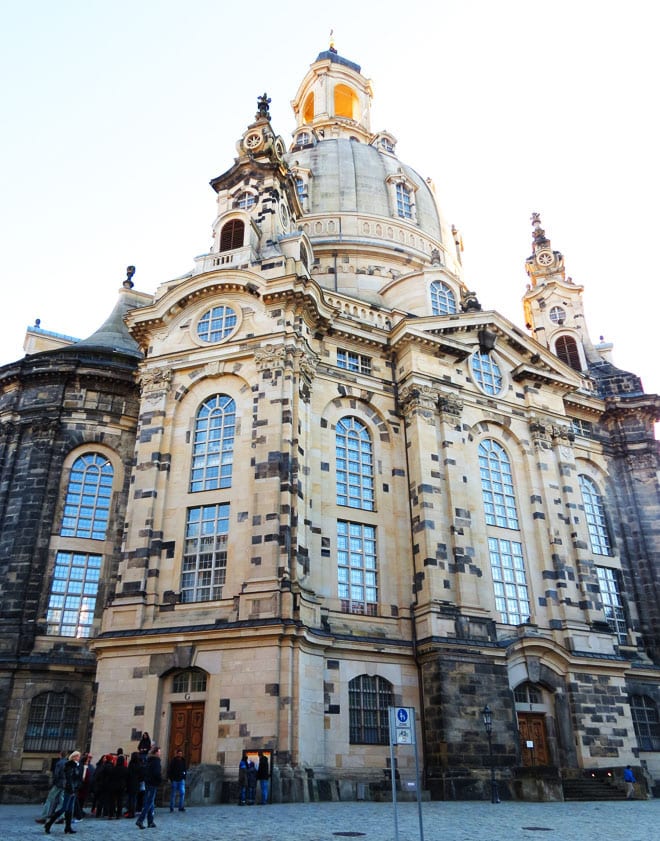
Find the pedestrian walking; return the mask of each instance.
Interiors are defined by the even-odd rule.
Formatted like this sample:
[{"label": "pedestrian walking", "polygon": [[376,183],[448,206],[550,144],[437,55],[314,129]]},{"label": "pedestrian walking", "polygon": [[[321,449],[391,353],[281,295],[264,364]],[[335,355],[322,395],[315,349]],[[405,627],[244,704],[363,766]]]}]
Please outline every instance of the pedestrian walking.
[{"label": "pedestrian walking", "polygon": [[634,788],[636,780],[631,766],[628,764],[624,770],[623,778],[625,783],[626,791],[626,800],[634,799]]},{"label": "pedestrian walking", "polygon": [[59,809],[63,802],[65,781],[64,774],[64,767],[67,761],[67,756],[66,751],[61,751],[59,758],[55,760],[52,769],[52,783],[42,810],[40,817],[36,819],[37,823],[45,824],[51,814]]},{"label": "pedestrian walking", "polygon": [[148,827],[153,828],[156,826],[154,819],[155,801],[158,788],[162,782],[162,770],[160,754],[160,749],[157,745],[151,747],[144,768],[144,781],[145,785],[144,800],[142,810],[136,822],[136,826],[140,829],[145,829],[144,822],[146,820]]},{"label": "pedestrian walking", "polygon": [[46,834],[50,834],[50,829],[57,819],[63,814],[65,818],[65,834],[76,834],[72,827],[72,820],[74,804],[77,797],[77,793],[82,781],[82,767],[80,763],[81,755],[80,751],[75,751],[70,754],[64,768],[65,781],[64,790],[64,800],[62,806],[50,816],[44,826],[44,830]]},{"label": "pedestrian walking", "polygon": [[176,802],[178,799],[178,811],[185,812],[184,800],[185,802],[185,788],[187,769],[182,749],[177,749],[174,756],[170,761],[168,765],[167,776],[171,784],[170,805],[170,812],[173,812],[176,807]]}]

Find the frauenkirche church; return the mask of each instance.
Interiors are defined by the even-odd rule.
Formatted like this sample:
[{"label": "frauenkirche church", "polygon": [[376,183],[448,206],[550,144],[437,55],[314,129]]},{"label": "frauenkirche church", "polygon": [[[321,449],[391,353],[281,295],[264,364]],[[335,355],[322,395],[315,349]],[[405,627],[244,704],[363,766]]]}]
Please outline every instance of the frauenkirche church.
[{"label": "frauenkirche church", "polygon": [[[398,158],[394,135],[370,127],[371,85],[358,65],[329,48],[312,63],[292,103],[296,126],[290,145],[272,128],[269,97],[258,97],[256,115],[239,137],[234,165],[210,182],[217,199],[211,247],[188,272],[148,294],[135,290],[131,266],[107,322],[81,342],[35,326],[28,329],[24,358],[0,368],[0,797],[5,803],[43,795],[52,756],[61,749],[132,750],[144,730],[161,745],[165,759],[181,746],[191,767],[188,784],[193,803],[229,800],[242,750],[271,753],[275,801],[390,797],[389,706],[414,707],[424,792],[436,799],[488,798],[492,766],[503,798],[559,799],[584,775],[618,780],[629,763],[649,790],[660,788],[660,502],[654,422],[660,417],[660,397],[645,394],[638,376],[614,367],[610,344],[592,342],[584,317],[583,292],[534,213],[530,252],[521,271],[525,327],[480,306],[479,292],[462,281],[460,233],[444,221],[431,183]],[[413,751],[398,746],[395,771],[403,791],[415,778]],[[485,706],[492,712],[492,753],[482,719]]]}]

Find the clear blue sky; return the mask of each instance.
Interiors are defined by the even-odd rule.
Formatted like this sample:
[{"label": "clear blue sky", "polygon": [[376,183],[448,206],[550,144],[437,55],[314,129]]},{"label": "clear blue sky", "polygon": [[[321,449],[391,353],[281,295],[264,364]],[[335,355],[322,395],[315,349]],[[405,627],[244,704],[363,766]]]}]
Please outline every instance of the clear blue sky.
[{"label": "clear blue sky", "polygon": [[476,0],[430,3],[426,0],[316,3],[284,2],[223,3],[218,0],[0,0],[0,115],[0,267],[5,300],[0,317],[0,364],[21,356],[25,328],[39,317],[44,328],[82,337],[92,333],[112,308],[127,265],[137,265],[136,287],[146,292],[191,269],[193,257],[208,250],[215,207],[209,180],[233,164],[236,141],[255,114],[257,95],[269,92],[273,125],[288,141],[294,126],[290,103],[305,72],[334,30],[338,53],[358,62],[375,87],[371,127],[395,133],[400,157],[435,182],[443,214],[464,233],[466,280],[486,308],[495,308],[522,326],[521,299],[527,280],[523,264],[531,249],[530,212],[538,210],[554,248],[564,252],[568,274],[585,287],[587,322],[593,338],[614,341],[614,363],[641,374],[647,391],[660,391],[655,339],[660,268],[656,255],[660,185],[658,4],[638,1],[557,0],[552,3]]}]

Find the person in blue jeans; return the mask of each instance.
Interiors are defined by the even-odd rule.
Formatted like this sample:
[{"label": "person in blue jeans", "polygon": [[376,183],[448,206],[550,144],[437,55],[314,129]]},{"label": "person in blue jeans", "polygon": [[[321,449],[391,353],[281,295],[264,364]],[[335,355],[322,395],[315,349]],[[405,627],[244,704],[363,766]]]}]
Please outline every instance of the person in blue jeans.
[{"label": "person in blue jeans", "polygon": [[184,758],[182,749],[177,749],[174,756],[170,761],[168,765],[167,775],[171,784],[170,807],[170,812],[173,812],[176,807],[176,802],[178,798],[178,810],[182,812],[185,811],[184,803],[185,798],[186,763]]},{"label": "person in blue jeans", "polygon": [[144,778],[145,788],[143,806],[142,810],[136,822],[136,826],[140,829],[144,829],[144,820],[147,819],[149,828],[155,828],[154,815],[155,801],[158,788],[162,782],[162,770],[160,754],[160,748],[154,745],[150,750],[144,768]]},{"label": "person in blue jeans", "polygon": [[259,784],[261,796],[260,802],[263,806],[268,803],[269,785],[269,764],[267,756],[260,750],[258,752],[259,760],[257,770],[257,780]]}]

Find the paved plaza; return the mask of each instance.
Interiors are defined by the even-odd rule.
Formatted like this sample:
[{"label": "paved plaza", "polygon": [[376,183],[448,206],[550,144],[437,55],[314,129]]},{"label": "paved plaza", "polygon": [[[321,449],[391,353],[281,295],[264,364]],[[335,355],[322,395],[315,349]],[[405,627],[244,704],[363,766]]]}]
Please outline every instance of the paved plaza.
[{"label": "paved plaza", "polygon": [[[155,819],[157,828],[140,831],[130,819],[112,820],[88,818],[74,826],[80,841],[101,841],[128,838],[134,841],[188,841],[342,841],[347,838],[363,841],[395,841],[394,809],[391,803],[338,803],[278,804],[266,806],[241,807],[230,805],[191,807],[184,813],[169,813],[169,809],[157,808]],[[426,802],[421,805],[424,841],[544,841],[658,841],[660,837],[660,799],[645,801],[542,803],[507,802],[495,805],[483,802]],[[42,826],[34,822],[40,811],[40,806],[4,806],[0,807],[0,841],[15,841],[46,836]],[[398,808],[398,841],[419,841],[419,808],[416,803],[399,803]],[[64,825],[55,825],[51,831],[51,838],[64,837]]]}]

